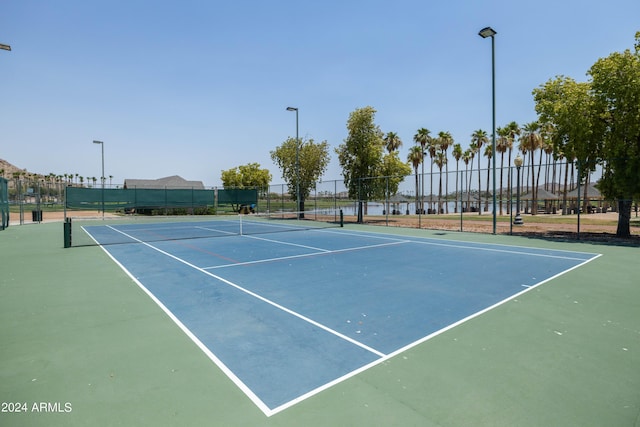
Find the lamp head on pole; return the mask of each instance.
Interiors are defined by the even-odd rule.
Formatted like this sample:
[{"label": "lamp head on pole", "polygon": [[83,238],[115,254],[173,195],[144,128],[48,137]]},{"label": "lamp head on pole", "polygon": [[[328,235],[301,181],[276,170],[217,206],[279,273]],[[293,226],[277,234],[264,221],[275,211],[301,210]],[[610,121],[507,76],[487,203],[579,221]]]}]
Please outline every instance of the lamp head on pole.
[{"label": "lamp head on pole", "polygon": [[483,38],[492,37],[496,34],[497,34],[495,30],[494,30],[490,27],[486,27],[481,30],[480,30],[478,34]]},{"label": "lamp head on pole", "polygon": [[514,160],[514,164],[518,170],[519,170],[523,163],[523,159],[521,158],[519,154],[518,154]]},{"label": "lamp head on pole", "polygon": [[298,108],[294,107],[287,107],[286,110],[289,111],[298,111]]},{"label": "lamp head on pole", "polygon": [[94,140],[93,143],[96,144],[103,144],[103,142],[101,141]]},{"label": "lamp head on pole", "polygon": [[11,47],[10,45],[0,44],[0,49],[4,50],[11,51]]}]

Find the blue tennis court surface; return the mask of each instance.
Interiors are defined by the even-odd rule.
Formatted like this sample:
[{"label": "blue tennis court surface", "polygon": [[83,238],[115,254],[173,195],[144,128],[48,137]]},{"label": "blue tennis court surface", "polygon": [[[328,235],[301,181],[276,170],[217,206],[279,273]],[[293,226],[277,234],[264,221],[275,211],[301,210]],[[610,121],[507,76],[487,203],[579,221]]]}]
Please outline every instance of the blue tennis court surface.
[{"label": "blue tennis court surface", "polygon": [[454,325],[595,258],[595,254],[452,241],[335,229],[306,230],[295,232],[144,242],[150,226],[130,225],[84,227],[99,244],[123,236],[135,243],[102,246],[266,415],[271,415],[339,381],[378,363]]}]

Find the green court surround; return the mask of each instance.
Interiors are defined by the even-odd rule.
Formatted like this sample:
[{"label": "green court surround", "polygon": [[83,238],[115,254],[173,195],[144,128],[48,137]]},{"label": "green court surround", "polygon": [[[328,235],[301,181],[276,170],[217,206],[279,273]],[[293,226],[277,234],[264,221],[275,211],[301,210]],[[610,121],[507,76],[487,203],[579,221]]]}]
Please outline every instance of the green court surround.
[{"label": "green court surround", "polygon": [[[420,345],[269,418],[263,414],[99,247],[63,249],[62,222],[7,227],[0,235],[0,402],[27,403],[28,413],[0,413],[1,426],[203,426],[469,426],[640,426],[640,248],[582,243],[555,243],[518,237],[447,232],[442,238],[593,252],[603,256]],[[383,229],[388,232],[437,237],[443,232]],[[43,401],[52,412],[31,412]]]}]

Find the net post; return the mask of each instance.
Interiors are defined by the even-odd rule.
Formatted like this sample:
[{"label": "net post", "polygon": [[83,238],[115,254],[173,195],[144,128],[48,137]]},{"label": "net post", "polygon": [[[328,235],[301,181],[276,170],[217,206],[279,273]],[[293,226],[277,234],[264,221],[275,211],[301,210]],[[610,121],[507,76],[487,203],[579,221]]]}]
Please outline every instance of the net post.
[{"label": "net post", "polygon": [[339,214],[340,219],[339,223],[340,227],[343,227],[344,225],[344,218],[343,211],[344,210],[340,209]]},{"label": "net post", "polygon": [[72,243],[71,221],[71,218],[65,218],[65,222],[63,223],[64,241],[64,248],[68,248],[71,247]]}]

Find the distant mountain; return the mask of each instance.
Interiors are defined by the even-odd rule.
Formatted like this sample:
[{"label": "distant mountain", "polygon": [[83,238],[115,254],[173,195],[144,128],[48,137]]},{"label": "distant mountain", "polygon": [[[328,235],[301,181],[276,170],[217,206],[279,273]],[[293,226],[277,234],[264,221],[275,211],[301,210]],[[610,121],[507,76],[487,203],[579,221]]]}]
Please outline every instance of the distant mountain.
[{"label": "distant mountain", "polygon": [[7,179],[11,179],[12,178],[14,173],[17,172],[27,172],[26,169],[23,169],[16,166],[3,159],[0,159],[0,168],[1,176]]}]

